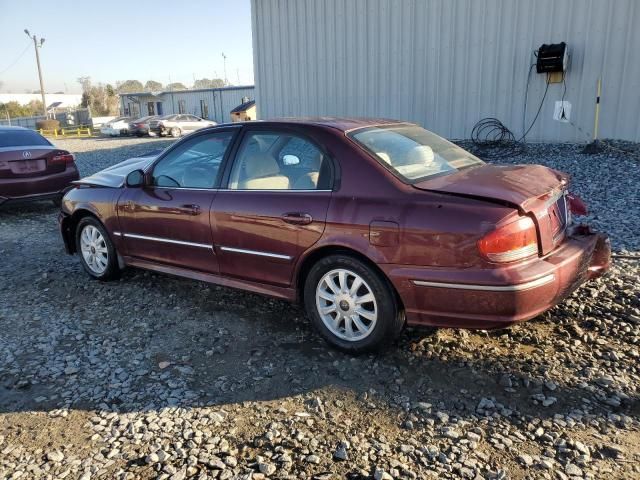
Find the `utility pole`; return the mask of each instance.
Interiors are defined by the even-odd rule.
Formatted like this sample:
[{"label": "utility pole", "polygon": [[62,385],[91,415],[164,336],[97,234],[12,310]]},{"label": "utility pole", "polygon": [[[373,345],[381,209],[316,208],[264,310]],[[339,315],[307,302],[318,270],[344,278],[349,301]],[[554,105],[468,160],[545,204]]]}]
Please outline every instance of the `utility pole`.
[{"label": "utility pole", "polygon": [[228,81],[226,67],[226,62],[227,56],[222,52],[223,61],[224,71],[224,80],[225,86],[228,85]]},{"label": "utility pole", "polygon": [[45,40],[44,38],[40,38],[39,43],[35,33],[32,37],[28,29],[23,29],[26,35],[33,39],[36,57],[39,78],[40,88],[43,106],[43,113],[46,119],[47,115],[47,107],[45,97],[45,92],[43,82],[40,60],[39,55],[39,48],[41,48]]}]

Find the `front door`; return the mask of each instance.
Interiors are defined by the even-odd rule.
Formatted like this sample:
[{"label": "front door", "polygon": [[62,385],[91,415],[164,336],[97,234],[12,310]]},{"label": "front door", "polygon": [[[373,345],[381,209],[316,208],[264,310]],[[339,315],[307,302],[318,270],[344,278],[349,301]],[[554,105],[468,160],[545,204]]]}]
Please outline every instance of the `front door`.
[{"label": "front door", "polygon": [[117,203],[121,230],[127,255],[146,260],[216,274],[219,270],[210,223],[210,211],[216,195],[222,161],[234,134],[234,129],[195,136],[178,143],[153,165],[147,176],[148,185],[142,188],[127,188]]},{"label": "front door", "polygon": [[216,246],[220,261],[220,270],[223,274],[248,280],[286,286],[291,284],[294,265],[300,255],[320,239],[325,227],[326,215],[331,196],[332,174],[331,160],[310,140],[288,129],[267,131],[255,127],[245,133],[233,164],[228,175],[227,188],[221,189],[216,197],[212,214],[212,223]]}]

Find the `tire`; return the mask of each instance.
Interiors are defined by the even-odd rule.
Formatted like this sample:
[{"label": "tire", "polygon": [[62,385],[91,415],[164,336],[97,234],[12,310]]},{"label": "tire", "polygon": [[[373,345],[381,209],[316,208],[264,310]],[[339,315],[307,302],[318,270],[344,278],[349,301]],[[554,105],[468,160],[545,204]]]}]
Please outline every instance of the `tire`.
[{"label": "tire", "polygon": [[175,138],[180,137],[182,132],[181,132],[180,128],[176,127],[172,127],[169,132],[171,136],[171,137]]},{"label": "tire", "polygon": [[306,278],[304,288],[304,302],[306,311],[313,324],[325,340],[335,348],[353,354],[380,350],[394,341],[399,335],[405,323],[404,311],[400,307],[391,285],[385,277],[362,261],[346,255],[331,255],[320,260],[312,267]]},{"label": "tire", "polygon": [[[116,250],[110,238],[102,224],[95,217],[84,217],[78,223],[75,236],[76,242],[76,249],[79,254],[81,263],[86,272],[93,278],[104,281],[114,279],[118,277],[120,273]],[[89,248],[93,247],[93,253]]]}]

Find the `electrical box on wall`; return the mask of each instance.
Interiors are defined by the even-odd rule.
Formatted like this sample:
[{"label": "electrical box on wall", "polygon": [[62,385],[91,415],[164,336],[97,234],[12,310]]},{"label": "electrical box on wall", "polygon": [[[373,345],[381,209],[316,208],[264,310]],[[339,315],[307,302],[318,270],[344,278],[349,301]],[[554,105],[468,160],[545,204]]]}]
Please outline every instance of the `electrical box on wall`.
[{"label": "electrical box on wall", "polygon": [[543,44],[538,50],[537,54],[536,69],[537,73],[547,73],[562,72],[566,71],[568,60],[567,46],[565,42],[563,42],[556,44]]}]

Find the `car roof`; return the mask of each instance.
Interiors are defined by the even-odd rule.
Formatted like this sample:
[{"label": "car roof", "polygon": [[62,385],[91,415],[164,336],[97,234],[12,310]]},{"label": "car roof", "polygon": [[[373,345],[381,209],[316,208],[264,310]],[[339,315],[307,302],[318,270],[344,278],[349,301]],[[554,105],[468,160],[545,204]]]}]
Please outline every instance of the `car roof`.
[{"label": "car roof", "polygon": [[32,130],[24,127],[18,126],[14,126],[0,125],[0,130],[29,130],[34,131]]},{"label": "car roof", "polygon": [[345,132],[362,128],[375,126],[407,124],[408,122],[390,119],[378,118],[341,117],[340,117],[301,117],[281,118],[265,120],[265,122],[298,124],[315,125],[323,126],[333,128]]}]

